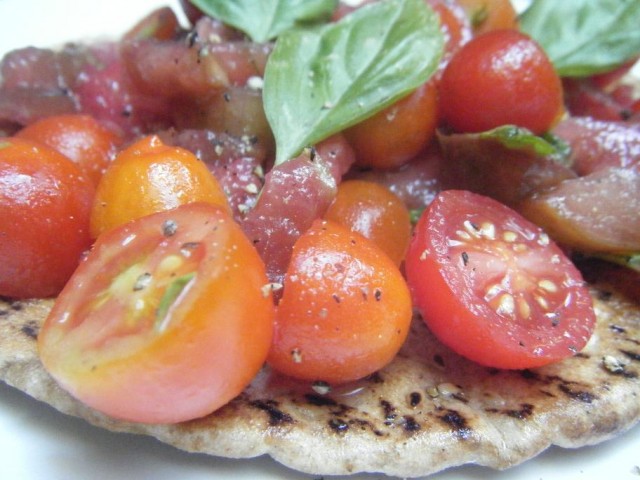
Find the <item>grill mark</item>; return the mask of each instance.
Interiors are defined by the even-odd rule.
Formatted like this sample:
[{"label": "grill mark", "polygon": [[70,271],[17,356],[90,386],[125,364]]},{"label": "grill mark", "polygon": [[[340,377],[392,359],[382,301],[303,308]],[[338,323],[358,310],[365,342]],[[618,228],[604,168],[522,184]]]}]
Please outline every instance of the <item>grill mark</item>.
[{"label": "grill mark", "polygon": [[36,340],[38,336],[39,330],[39,326],[36,322],[30,321],[22,326],[21,328],[21,332],[31,339]]},{"label": "grill mark", "polygon": [[591,403],[598,398],[597,396],[587,391],[583,390],[573,389],[570,385],[565,383],[560,383],[558,387],[560,391],[570,398],[584,403]]},{"label": "grill mark", "polygon": [[288,414],[279,409],[277,402],[270,400],[255,400],[249,403],[253,407],[263,411],[268,414],[270,426],[278,426],[278,425],[294,423],[294,419]]},{"label": "grill mark", "polygon": [[444,414],[438,417],[442,422],[449,426],[457,437],[462,440],[466,440],[471,437],[472,433],[472,429],[468,426],[467,421],[457,410],[447,409]]}]

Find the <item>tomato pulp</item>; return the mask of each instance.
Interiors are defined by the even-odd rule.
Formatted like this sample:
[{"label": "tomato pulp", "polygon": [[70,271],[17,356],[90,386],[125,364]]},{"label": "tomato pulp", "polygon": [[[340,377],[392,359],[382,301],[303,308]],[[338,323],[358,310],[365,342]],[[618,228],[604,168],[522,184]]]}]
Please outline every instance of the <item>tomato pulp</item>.
[{"label": "tomato pulp", "polygon": [[441,193],[420,218],[405,261],[407,278],[416,304],[433,333],[446,345],[465,357],[487,366],[516,369],[540,366],[574,355],[585,346],[594,329],[595,321],[591,298],[580,273],[562,251],[542,230],[507,207],[489,198],[465,191],[449,190]]}]

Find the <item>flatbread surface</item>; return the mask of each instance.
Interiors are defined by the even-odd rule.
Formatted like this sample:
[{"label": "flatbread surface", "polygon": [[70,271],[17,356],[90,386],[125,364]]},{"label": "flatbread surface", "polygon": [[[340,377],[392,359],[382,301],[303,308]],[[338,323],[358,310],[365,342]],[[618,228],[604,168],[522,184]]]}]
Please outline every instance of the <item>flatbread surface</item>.
[{"label": "flatbread surface", "polygon": [[225,407],[204,418],[176,425],[134,424],[111,419],[75,401],[52,380],[39,361],[35,341],[42,322],[51,308],[52,300],[11,301],[0,300],[0,379],[65,413],[110,430],[150,435],[179,449],[232,458],[246,458],[266,454],[296,470],[321,475],[378,472],[401,477],[425,476],[449,467],[471,463],[502,469],[521,463],[552,445],[571,448],[598,443],[629,429],[640,419],[640,307],[636,298],[621,294],[617,286],[603,282],[591,288],[598,320],[596,333],[585,349],[575,357],[547,367],[521,371],[505,371],[483,367],[463,359],[436,341],[418,317],[414,320],[409,338],[399,355],[389,366],[363,381],[326,392],[324,385],[306,385],[281,378],[265,368],[244,393]]}]

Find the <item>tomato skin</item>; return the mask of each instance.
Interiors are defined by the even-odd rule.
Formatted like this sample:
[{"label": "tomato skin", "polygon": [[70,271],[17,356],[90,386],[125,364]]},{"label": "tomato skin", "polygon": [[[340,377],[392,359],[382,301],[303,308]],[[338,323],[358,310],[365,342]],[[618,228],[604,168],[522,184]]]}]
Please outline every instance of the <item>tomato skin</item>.
[{"label": "tomato skin", "polygon": [[526,35],[516,30],[497,30],[476,37],[464,46],[452,59],[444,71],[440,87],[440,110],[442,120],[456,132],[479,132],[510,124],[526,128],[537,134],[542,134],[551,128],[563,112],[563,97],[562,84],[551,62],[538,44]]},{"label": "tomato skin", "polygon": [[464,8],[470,20],[475,36],[489,31],[503,29],[518,29],[517,13],[510,0],[457,0],[460,5]]},{"label": "tomato skin", "polygon": [[496,368],[519,369],[541,366],[573,355],[585,346],[595,327],[595,319],[591,298],[579,272],[557,245],[550,241],[543,231],[510,209],[492,199],[464,191],[449,190],[441,193],[420,218],[406,258],[406,275],[416,303],[430,329],[442,342],[458,353],[478,363]]},{"label": "tomato skin", "polygon": [[284,285],[284,292],[276,312],[274,339],[268,359],[269,365],[277,371],[294,378],[338,384],[362,378],[378,370],[392,360],[406,338],[412,315],[411,299],[406,283],[396,266],[369,240],[332,222],[319,220],[296,242]]},{"label": "tomato skin", "polygon": [[437,90],[435,82],[429,81],[404,98],[360,123],[349,128],[343,132],[348,141],[356,153],[356,163],[361,166],[379,169],[389,169],[398,167],[406,163],[426,148],[434,136],[438,118],[438,111]]},{"label": "tomato skin", "polygon": [[95,189],[90,180],[82,175],[77,166],[66,157],[44,145],[17,138],[0,139],[0,258],[0,295],[14,298],[49,297],[57,294],[75,269],[84,251],[90,246],[89,219]]},{"label": "tomato skin", "polygon": [[171,209],[183,204],[200,201],[222,206],[230,211],[226,196],[216,179],[203,162],[190,152],[179,147],[167,146],[155,135],[142,138],[118,154],[106,172],[98,185],[91,216],[91,234],[95,239],[103,232],[139,217],[165,210]]},{"label": "tomato skin", "polygon": [[116,148],[123,142],[119,136],[102,125],[91,116],[80,114],[66,114],[43,118],[25,127],[16,133],[16,137],[40,142],[56,150],[74,161],[85,175],[97,185],[102,175],[116,152]]},{"label": "tomato skin", "polygon": [[396,265],[400,265],[403,259],[410,239],[411,231],[410,215],[404,203],[385,186],[373,182],[362,180],[346,180],[339,185],[337,194],[333,202],[325,213],[324,218],[342,225],[352,231],[357,232],[371,240],[383,250]]},{"label": "tomato skin", "polygon": [[[273,299],[262,290],[267,281],[264,266],[254,247],[226,212],[212,204],[194,203],[138,219],[104,234],[75,273],[57,300],[38,337],[39,354],[45,367],[58,382],[75,397],[89,406],[116,418],[145,423],[175,423],[206,415],[238,395],[262,367],[271,343],[274,311]],[[164,317],[156,318],[169,284],[186,273],[196,275],[173,300]],[[174,232],[167,225],[176,225]]]}]

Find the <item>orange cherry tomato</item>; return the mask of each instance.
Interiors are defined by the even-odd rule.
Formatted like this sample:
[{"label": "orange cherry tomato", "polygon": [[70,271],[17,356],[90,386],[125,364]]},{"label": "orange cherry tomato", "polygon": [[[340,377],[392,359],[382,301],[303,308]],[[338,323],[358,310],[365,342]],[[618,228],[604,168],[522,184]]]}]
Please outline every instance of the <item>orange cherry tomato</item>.
[{"label": "orange cherry tomato", "polygon": [[58,298],[38,337],[39,355],[46,369],[70,394],[87,405],[115,418],[148,423],[175,423],[203,416],[222,406],[240,393],[262,367],[271,344],[274,312],[273,300],[264,287],[267,283],[264,265],[252,244],[229,215],[220,207],[209,204],[195,203],[141,218],[106,233],[100,237]]},{"label": "orange cherry tomato", "polygon": [[350,230],[357,232],[371,240],[377,245],[393,260],[396,265],[400,265],[403,259],[410,240],[411,230],[410,214],[403,202],[385,186],[373,182],[362,180],[349,180],[341,183],[335,198],[324,215],[325,219],[341,224]]},{"label": "orange cherry tomato", "polygon": [[398,167],[412,159],[426,147],[434,136],[438,118],[437,99],[437,90],[435,82],[430,81],[424,84],[406,97],[369,118],[345,130],[344,134],[350,144],[355,149],[357,162],[360,166],[387,169]]},{"label": "orange cherry tomato", "polygon": [[91,217],[91,234],[95,238],[103,232],[139,217],[153,213],[174,208],[183,204],[195,202],[204,202],[219,205],[230,211],[225,194],[216,179],[203,162],[190,152],[179,147],[165,145],[156,135],[143,138],[118,154],[106,172],[98,185]]},{"label": "orange cherry tomato", "polygon": [[457,0],[460,5],[464,8],[470,20],[475,35],[494,30],[503,29],[518,29],[517,13],[510,0]]},{"label": "orange cherry tomato", "polygon": [[81,171],[93,181],[96,186],[116,152],[116,148],[121,144],[121,138],[113,132],[103,126],[91,116],[80,114],[65,114],[41,119],[25,127],[16,134],[17,137],[37,141],[47,145],[68,157],[80,166]]},{"label": "orange cherry tomato", "polygon": [[94,193],[93,184],[70,159],[43,144],[19,138],[0,138],[0,295],[17,298],[54,296],[60,291],[78,264],[81,256],[91,243],[89,232],[89,219]]},{"label": "orange cherry tomato", "polygon": [[273,369],[294,378],[338,384],[362,378],[380,369],[393,359],[403,343],[408,332],[412,315],[411,299],[406,282],[393,262],[371,241],[332,222],[318,220],[296,242],[284,282],[283,295],[276,311],[274,338],[268,361]]}]

